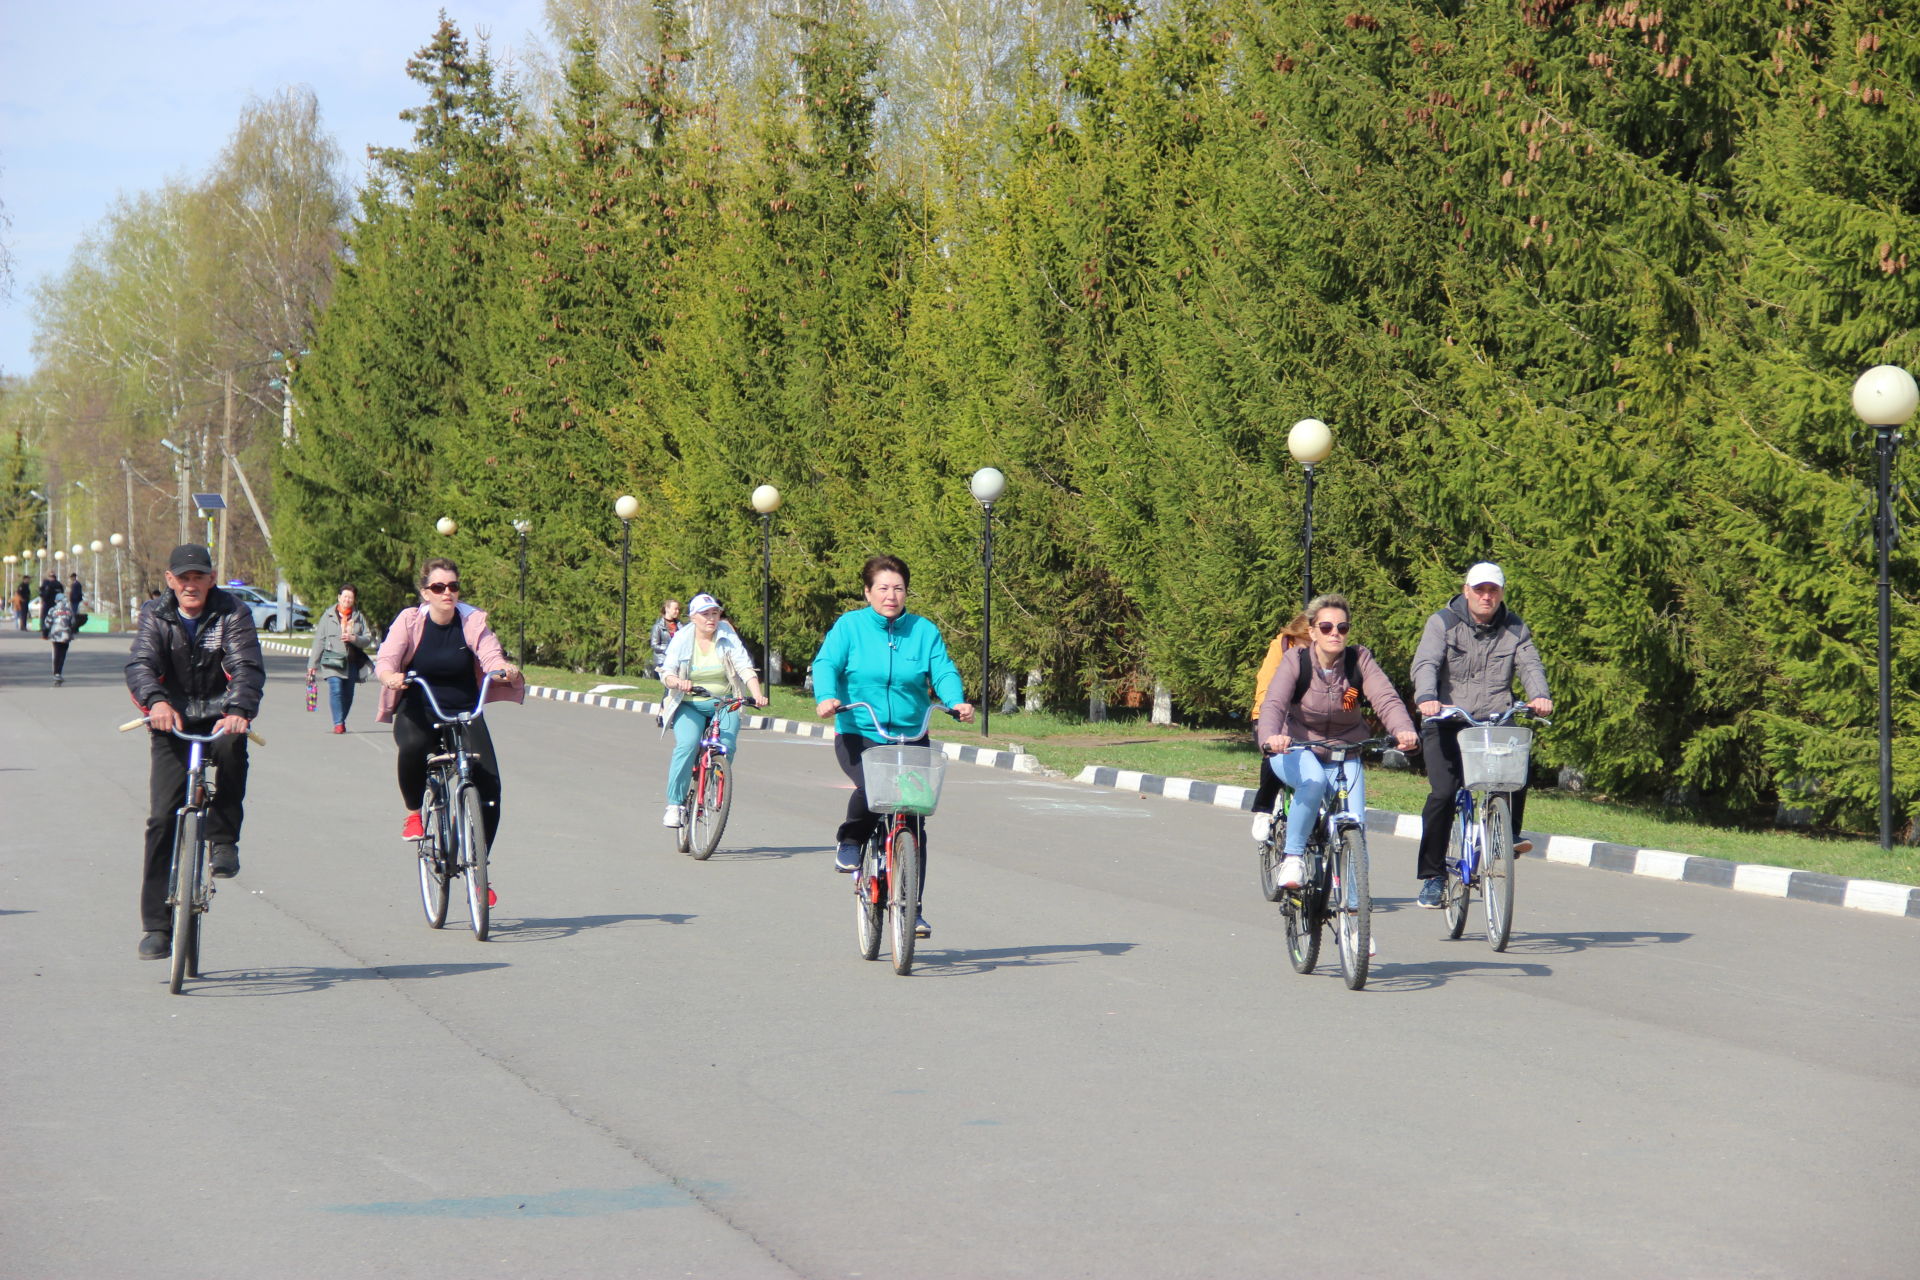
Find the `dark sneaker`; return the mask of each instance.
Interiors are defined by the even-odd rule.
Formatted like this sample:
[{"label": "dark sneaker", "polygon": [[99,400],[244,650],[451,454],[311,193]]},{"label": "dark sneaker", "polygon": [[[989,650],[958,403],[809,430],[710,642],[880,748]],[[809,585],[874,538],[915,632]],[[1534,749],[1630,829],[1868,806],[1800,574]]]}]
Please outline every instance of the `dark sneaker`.
[{"label": "dark sneaker", "polygon": [[240,869],[240,860],[237,847],[231,844],[218,844],[213,847],[210,862],[212,877],[225,879],[236,877]]},{"label": "dark sneaker", "polygon": [[1418,905],[1423,908],[1436,909],[1441,908],[1445,884],[1444,877],[1431,877],[1424,880],[1417,899]]},{"label": "dark sneaker", "polygon": [[915,930],[915,937],[920,939],[931,938],[931,926],[923,915],[917,915]]},{"label": "dark sneaker", "polygon": [[1532,841],[1524,839],[1515,843],[1513,848],[1516,855],[1524,856],[1532,851],[1534,846]]},{"label": "dark sneaker", "polygon": [[839,842],[835,852],[835,870],[842,873],[852,873],[858,870],[861,856],[860,846],[850,842]]},{"label": "dark sneaker", "polygon": [[163,930],[150,930],[145,932],[138,945],[138,956],[142,959],[163,959],[169,956],[171,948],[171,934]]}]

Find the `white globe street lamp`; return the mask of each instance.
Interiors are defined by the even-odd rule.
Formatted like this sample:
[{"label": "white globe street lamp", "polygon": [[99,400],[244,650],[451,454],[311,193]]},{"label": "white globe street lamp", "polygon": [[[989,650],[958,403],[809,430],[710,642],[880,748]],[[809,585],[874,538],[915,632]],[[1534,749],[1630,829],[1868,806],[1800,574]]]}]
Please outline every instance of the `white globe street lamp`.
[{"label": "white globe street lamp", "polygon": [[623,524],[622,567],[621,621],[619,657],[617,675],[624,676],[627,650],[631,521],[640,511],[638,499],[629,494],[618,497],[614,504],[614,512]]},{"label": "white globe street lamp", "polygon": [[443,516],[436,521],[435,528],[442,536],[453,536],[457,531],[458,527],[456,522],[450,517]]},{"label": "white globe street lamp", "polygon": [[1330,456],[1333,446],[1332,433],[1324,422],[1315,418],[1307,418],[1296,422],[1289,432],[1287,442],[1290,455],[1303,467],[1305,479],[1302,544],[1303,556],[1303,607],[1312,600],[1313,590],[1311,564],[1312,546],[1312,508],[1316,467]]},{"label": "white globe street lamp", "polygon": [[771,659],[771,588],[770,534],[773,517],[781,505],[783,496],[773,484],[761,484],[752,491],[750,502],[761,522],[763,549],[763,615],[762,624],[763,654],[762,677],[771,684],[773,673]]},{"label": "white globe street lamp", "polygon": [[1006,491],[1007,481],[1003,472],[993,467],[983,467],[974,472],[969,481],[969,492],[981,507],[983,515],[982,563],[983,571],[982,681],[979,708],[982,737],[989,736],[991,701],[991,601],[992,587],[993,507]]},{"label": "white globe street lamp", "polygon": [[1881,848],[1891,851],[1893,838],[1890,590],[1890,550],[1896,535],[1891,493],[1894,459],[1903,437],[1899,429],[1911,418],[1920,402],[1920,389],[1909,372],[1897,366],[1881,365],[1867,370],[1857,379],[1852,392],[1852,406],[1857,416],[1874,430],[1877,467],[1874,529],[1877,557]]}]

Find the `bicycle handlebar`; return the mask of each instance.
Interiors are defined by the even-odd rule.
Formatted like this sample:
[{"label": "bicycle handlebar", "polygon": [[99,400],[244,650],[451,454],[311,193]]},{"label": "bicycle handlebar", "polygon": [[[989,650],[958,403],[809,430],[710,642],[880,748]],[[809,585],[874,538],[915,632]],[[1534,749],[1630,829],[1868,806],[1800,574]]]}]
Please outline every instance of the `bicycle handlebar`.
[{"label": "bicycle handlebar", "polygon": [[1516,702],[1504,712],[1487,719],[1476,719],[1462,707],[1450,704],[1443,706],[1440,712],[1426,718],[1427,722],[1460,721],[1470,727],[1497,727],[1513,723],[1516,717],[1523,716],[1535,723],[1549,727],[1553,721],[1534,710],[1524,702]]},{"label": "bicycle handlebar", "polygon": [[[724,711],[732,711],[737,710],[744,706],[749,700],[743,697],[732,697],[725,699],[718,699],[718,709]],[[686,692],[686,697],[713,700],[718,697],[703,686],[693,685]]]},{"label": "bicycle handlebar", "polygon": [[402,687],[402,691],[409,686],[415,686],[422,692],[435,716],[443,722],[470,722],[481,717],[484,713],[487,690],[496,675],[504,675],[504,672],[486,671],[479,686],[475,706],[472,711],[450,715],[440,707],[430,685],[419,678],[416,671],[410,670],[406,674],[406,682]]},{"label": "bicycle handlebar", "polygon": [[[193,735],[176,728],[167,731],[174,736],[183,740],[210,743],[228,731],[216,729],[214,733],[204,735]],[[123,733],[133,729],[149,725],[149,718],[144,716],[118,726],[118,731]],[[257,745],[265,746],[265,739],[249,727],[246,736]]]},{"label": "bicycle handlebar", "polygon": [[1397,739],[1392,736],[1379,736],[1352,743],[1338,740],[1318,739],[1294,739],[1284,751],[1276,754],[1286,754],[1318,747],[1362,752],[1392,748],[1397,749]]},{"label": "bicycle handlebar", "polygon": [[960,715],[951,708],[937,703],[929,703],[927,714],[918,730],[912,734],[898,737],[888,733],[878,720],[877,712],[871,705],[864,702],[842,703],[834,713],[850,712],[856,708],[865,710],[876,730],[891,743],[907,743],[927,734],[934,710],[938,709],[957,721]]}]

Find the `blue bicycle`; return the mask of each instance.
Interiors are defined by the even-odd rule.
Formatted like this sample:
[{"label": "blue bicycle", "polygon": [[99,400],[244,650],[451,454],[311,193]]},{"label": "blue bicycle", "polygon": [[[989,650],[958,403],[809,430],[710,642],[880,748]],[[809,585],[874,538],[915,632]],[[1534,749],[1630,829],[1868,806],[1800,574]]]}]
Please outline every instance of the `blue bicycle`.
[{"label": "blue bicycle", "polygon": [[1429,721],[1462,721],[1459,739],[1462,784],[1456,795],[1456,814],[1446,858],[1446,881],[1442,901],[1450,940],[1462,936],[1471,899],[1476,889],[1481,893],[1486,919],[1487,942],[1495,952],[1504,951],[1510,939],[1514,899],[1515,841],[1508,794],[1523,787],[1527,782],[1532,730],[1512,723],[1519,716],[1544,726],[1552,723],[1519,702],[1498,716],[1478,721],[1459,706],[1446,706]]}]

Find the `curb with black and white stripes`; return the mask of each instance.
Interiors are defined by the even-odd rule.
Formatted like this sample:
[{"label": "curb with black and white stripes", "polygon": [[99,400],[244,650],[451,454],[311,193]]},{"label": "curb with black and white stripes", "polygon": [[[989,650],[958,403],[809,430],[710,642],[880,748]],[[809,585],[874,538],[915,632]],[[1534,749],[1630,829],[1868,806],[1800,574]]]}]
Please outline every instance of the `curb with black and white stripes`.
[{"label": "curb with black and white stripes", "polygon": [[[1712,858],[1564,836],[1526,832],[1536,846],[1529,856],[1547,861],[1868,911],[1880,914],[1920,918],[1920,887]],[[1253,789],[1090,765],[1074,779],[1080,783],[1251,812]],[[1366,815],[1368,830],[1417,841],[1423,828],[1420,816],[1369,808]]]}]

